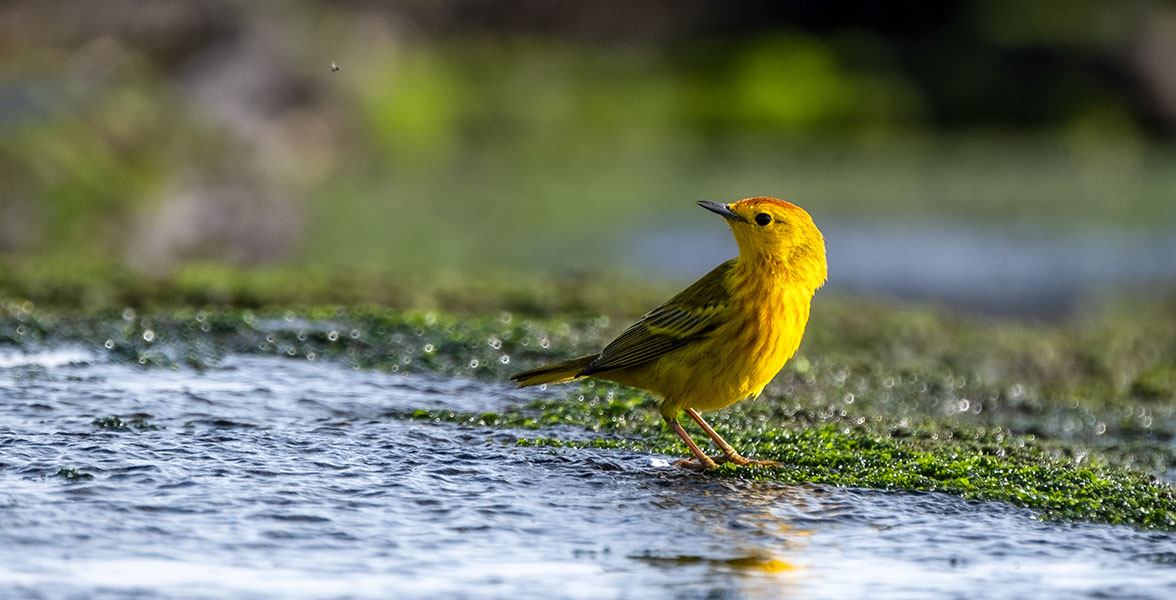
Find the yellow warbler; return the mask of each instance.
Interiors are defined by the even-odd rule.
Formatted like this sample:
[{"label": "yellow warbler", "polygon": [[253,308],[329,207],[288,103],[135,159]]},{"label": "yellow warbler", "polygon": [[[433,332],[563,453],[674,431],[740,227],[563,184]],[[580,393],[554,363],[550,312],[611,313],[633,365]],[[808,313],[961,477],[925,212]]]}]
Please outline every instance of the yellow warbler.
[{"label": "yellow warbler", "polygon": [[[600,352],[512,375],[520,387],[569,381],[590,376],[647,390],[661,396],[659,411],[665,421],[688,446],[695,459],[679,461],[680,466],[703,469],[716,467],[719,462],[746,464],[779,464],[769,461],[752,461],[741,456],[701,418],[700,412],[720,409],[744,398],[757,396],[798,348],[808,319],[811,298],[827,277],[824,238],[806,211],[786,201],[759,196],[730,204],[702,201],[697,204],[726,218],[739,247],[739,256],[722,264],[664,304],[642,316]],[[722,456],[708,457],[677,422],[683,409],[721,449]]]}]

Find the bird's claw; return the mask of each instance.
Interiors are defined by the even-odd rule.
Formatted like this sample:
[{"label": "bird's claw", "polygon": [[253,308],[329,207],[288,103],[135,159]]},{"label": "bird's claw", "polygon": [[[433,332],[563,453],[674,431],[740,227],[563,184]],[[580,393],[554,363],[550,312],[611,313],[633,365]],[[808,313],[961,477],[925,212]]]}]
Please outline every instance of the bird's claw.
[{"label": "bird's claw", "polygon": [[769,460],[757,460],[749,459],[737,454],[732,455],[722,455],[711,457],[711,460],[717,464],[732,463],[739,466],[784,466],[780,462]]},{"label": "bird's claw", "polygon": [[748,459],[737,454],[733,455],[720,455],[707,458],[707,462],[701,462],[697,458],[683,459],[673,462],[674,466],[691,470],[702,471],[715,468],[722,464],[728,463],[732,463],[739,466],[770,466],[775,467],[784,466],[780,462],[769,460],[758,460]]},{"label": "bird's claw", "polygon": [[694,458],[677,460],[673,464],[674,466],[696,471],[704,471],[710,469],[717,468],[719,465],[708,457],[705,463]]}]

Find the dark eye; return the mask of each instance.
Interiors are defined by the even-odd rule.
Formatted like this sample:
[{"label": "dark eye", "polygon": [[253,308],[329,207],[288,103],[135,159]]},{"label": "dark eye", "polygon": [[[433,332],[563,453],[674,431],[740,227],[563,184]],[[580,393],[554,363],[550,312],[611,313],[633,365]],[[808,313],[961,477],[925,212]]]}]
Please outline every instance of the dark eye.
[{"label": "dark eye", "polygon": [[772,222],[772,218],[769,214],[765,213],[760,213],[756,215],[755,220],[756,223],[761,226],[766,226]]}]

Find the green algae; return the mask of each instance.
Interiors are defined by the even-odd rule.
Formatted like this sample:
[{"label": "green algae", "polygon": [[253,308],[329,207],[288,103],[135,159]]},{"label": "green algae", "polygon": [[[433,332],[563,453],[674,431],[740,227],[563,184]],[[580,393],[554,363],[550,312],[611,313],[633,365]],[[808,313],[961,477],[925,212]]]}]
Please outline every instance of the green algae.
[{"label": "green algae", "polygon": [[81,472],[73,468],[61,468],[54,474],[58,476],[70,481],[79,481],[92,480],[93,476],[92,474]]},{"label": "green algae", "polygon": [[160,429],[160,427],[148,421],[142,417],[134,417],[129,420],[125,420],[115,415],[105,417],[97,418],[92,421],[92,425],[99,429],[114,431],[129,431],[133,430],[146,431],[151,431]]},{"label": "green algae", "polygon": [[[819,301],[803,348],[761,396],[708,415],[713,425],[746,456],[783,462],[784,468],[724,467],[709,475],[893,490],[932,491],[1029,507],[1047,518],[1130,524],[1137,527],[1176,529],[1176,499],[1171,485],[1160,480],[1176,472],[1176,416],[1169,392],[1171,365],[1176,364],[1176,311],[1166,306],[1099,313],[1081,320],[1049,324],[999,320],[833,299]],[[209,368],[231,354],[273,355],[302,360],[329,360],[353,367],[398,373],[431,373],[503,383],[515,370],[597,349],[629,321],[608,312],[579,312],[563,317],[527,315],[505,310],[482,310],[475,316],[433,309],[396,310],[377,305],[246,306],[188,305],[155,308],[145,304],[73,310],[54,305],[44,308],[24,298],[0,302],[0,345],[28,348],[65,343],[80,344],[114,360],[154,368]],[[607,382],[587,380],[541,391],[541,399],[496,414],[416,410],[401,417],[534,432],[519,444],[629,450],[684,457],[684,446],[660,423],[655,397]],[[116,416],[95,420],[96,428],[119,431],[137,427],[135,422]]]}]

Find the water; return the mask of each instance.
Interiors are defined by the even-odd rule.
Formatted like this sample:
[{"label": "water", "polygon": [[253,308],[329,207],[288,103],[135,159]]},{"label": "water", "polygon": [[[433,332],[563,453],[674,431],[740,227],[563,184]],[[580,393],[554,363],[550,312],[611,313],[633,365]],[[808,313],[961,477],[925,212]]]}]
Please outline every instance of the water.
[{"label": "water", "polygon": [[[325,361],[231,356],[206,371],[138,368],[109,362],[83,348],[60,348],[28,353],[0,351],[0,598],[140,597],[145,598],[877,598],[1167,598],[1176,586],[1176,535],[1091,524],[1041,523],[1029,511],[935,494],[883,492],[715,479],[666,466],[669,458],[619,451],[518,447],[515,438],[534,434],[404,419],[415,408],[497,411],[544,392],[439,377],[363,372]],[[112,415],[143,420],[159,429],[106,430],[92,422]],[[73,468],[82,478],[69,479],[57,473]]]}]

